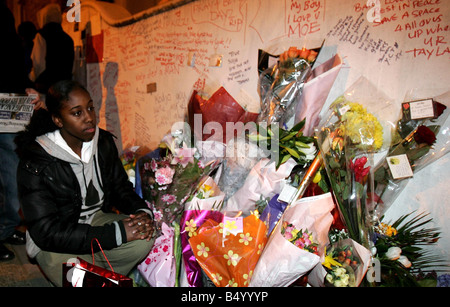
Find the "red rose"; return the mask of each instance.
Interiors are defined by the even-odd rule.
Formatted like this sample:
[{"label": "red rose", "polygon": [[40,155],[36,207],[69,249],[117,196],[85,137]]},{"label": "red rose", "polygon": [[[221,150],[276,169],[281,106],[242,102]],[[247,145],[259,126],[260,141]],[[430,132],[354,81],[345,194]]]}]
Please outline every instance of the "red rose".
[{"label": "red rose", "polygon": [[421,125],[420,125],[414,134],[414,138],[417,143],[420,144],[425,143],[431,146],[436,141],[436,137],[434,132],[429,128],[427,126]]},{"label": "red rose", "polygon": [[367,161],[367,157],[364,156],[357,159],[353,162],[349,160],[349,167],[355,174],[355,180],[358,182],[362,182],[365,176],[369,173],[370,169],[370,167],[368,167],[364,168],[365,165]]}]

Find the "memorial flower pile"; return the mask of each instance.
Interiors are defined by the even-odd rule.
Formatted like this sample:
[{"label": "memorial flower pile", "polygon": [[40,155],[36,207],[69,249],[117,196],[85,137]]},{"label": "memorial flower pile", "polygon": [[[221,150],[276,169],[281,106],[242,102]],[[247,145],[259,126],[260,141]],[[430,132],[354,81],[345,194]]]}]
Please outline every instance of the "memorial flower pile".
[{"label": "memorial flower pile", "polygon": [[[387,124],[367,94],[385,106],[391,103],[366,78],[361,78],[327,108],[312,135],[303,133],[309,120],[316,121],[313,114],[287,127],[287,122],[299,102],[317,56],[316,51],[291,48],[279,56],[277,64],[260,74],[261,112],[257,118],[240,107],[223,87],[208,100],[195,93],[189,104],[193,115],[208,114],[208,120],[200,122],[202,127],[214,119],[214,113],[206,110],[223,110],[228,105],[226,116],[220,116],[218,127],[222,127],[229,119],[255,121],[257,130],[225,137],[214,135],[213,140],[185,131],[172,133],[164,137],[158,150],[141,158],[136,164],[142,196],[153,211],[157,225],[166,232],[157,234],[173,246],[173,256],[152,267],[167,284],[190,287],[277,287],[294,285],[300,279],[313,286],[324,287],[391,286],[423,286],[432,280],[429,269],[441,265],[445,268],[446,262],[421,247],[436,243],[440,236],[438,229],[421,227],[432,221],[421,214],[414,216],[410,213],[391,223],[385,222],[382,215],[391,200],[402,189],[392,189],[390,185],[398,183],[389,164],[398,165],[404,153],[414,172],[438,158],[433,153],[449,142],[448,136],[441,133],[448,110],[443,104],[434,102],[435,117],[428,119],[411,119],[411,104],[403,105],[403,116],[396,124],[395,134],[386,130]],[[243,142],[245,146],[236,152],[240,155],[256,148],[259,155],[234,157],[224,156],[230,150],[238,148]],[[384,149],[388,156],[376,165],[374,156],[381,154]],[[380,264],[380,276],[373,278],[377,260]],[[149,263],[144,262],[140,267],[147,273]],[[188,146],[193,139],[196,146]]]}]

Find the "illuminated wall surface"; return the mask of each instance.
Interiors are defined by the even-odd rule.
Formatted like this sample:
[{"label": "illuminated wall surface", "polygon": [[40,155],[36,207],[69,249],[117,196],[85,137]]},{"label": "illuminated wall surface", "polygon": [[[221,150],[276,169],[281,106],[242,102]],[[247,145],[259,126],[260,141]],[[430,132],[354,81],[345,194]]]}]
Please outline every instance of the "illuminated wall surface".
[{"label": "illuminated wall surface", "polygon": [[[365,0],[329,0],[293,1],[243,0],[215,1],[201,0],[197,1],[169,1],[166,7],[157,7],[133,16],[117,6],[107,3],[83,2],[76,22],[76,9],[69,11],[72,22],[65,19],[63,27],[73,38],[78,47],[76,78],[87,85],[99,111],[100,125],[116,134],[120,148],[138,145],[154,149],[176,121],[185,121],[187,103],[194,89],[210,95],[222,86],[248,111],[259,112],[260,102],[258,91],[258,50],[262,49],[274,55],[280,54],[291,46],[313,48],[324,44],[316,65],[325,62],[337,53],[344,61],[324,106],[327,106],[363,75],[398,106],[397,110],[385,115],[387,120],[395,121],[400,115],[400,103],[408,99],[430,98],[450,90],[450,38],[449,33],[450,1],[426,0],[388,0],[372,1],[380,7],[368,7]],[[430,212],[434,226],[442,228],[442,237],[435,251],[449,259],[450,227],[448,221],[450,210],[448,193],[450,164],[449,157],[445,155],[423,170],[416,174],[388,212],[387,217],[392,219],[413,210]]]}]

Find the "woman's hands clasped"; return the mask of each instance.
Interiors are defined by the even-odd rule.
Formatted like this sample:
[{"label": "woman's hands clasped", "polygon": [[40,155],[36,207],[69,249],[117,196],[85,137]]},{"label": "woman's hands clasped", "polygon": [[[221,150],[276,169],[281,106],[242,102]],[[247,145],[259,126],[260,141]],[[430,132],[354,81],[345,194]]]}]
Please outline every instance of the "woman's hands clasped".
[{"label": "woman's hands clasped", "polygon": [[125,228],[127,236],[127,242],[140,239],[150,241],[152,238],[155,229],[154,222],[146,212],[140,212],[136,214],[132,214],[127,218],[123,219],[123,224]]}]

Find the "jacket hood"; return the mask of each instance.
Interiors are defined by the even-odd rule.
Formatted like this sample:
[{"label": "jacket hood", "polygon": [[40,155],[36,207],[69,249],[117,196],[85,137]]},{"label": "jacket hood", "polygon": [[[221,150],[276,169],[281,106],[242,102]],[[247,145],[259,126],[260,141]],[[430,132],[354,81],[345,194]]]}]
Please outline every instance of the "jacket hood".
[{"label": "jacket hood", "polygon": [[[92,158],[95,153],[94,149],[97,148],[98,139],[99,133],[99,129],[97,125],[95,134],[93,139],[90,144],[86,143],[83,144],[82,154],[81,158],[76,155],[65,142],[61,136],[58,130],[54,132],[49,133],[37,137],[36,140],[42,147],[47,153],[54,157],[73,164],[77,164],[81,161],[87,163],[91,162]],[[85,150],[87,146],[90,146],[90,149]]]}]

